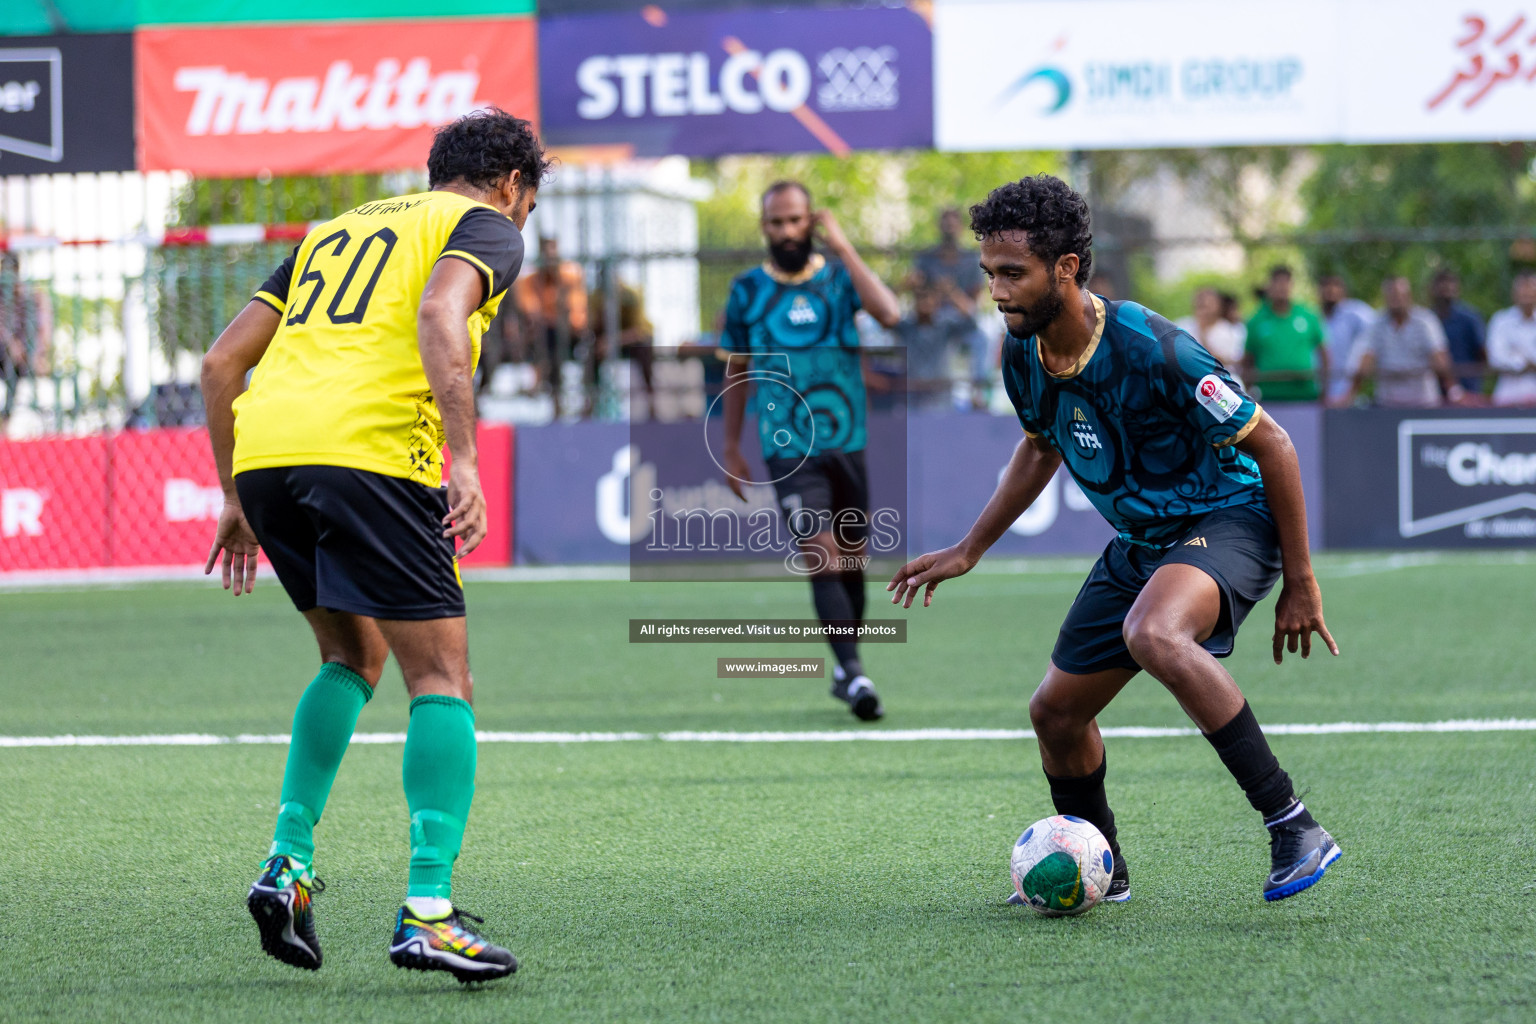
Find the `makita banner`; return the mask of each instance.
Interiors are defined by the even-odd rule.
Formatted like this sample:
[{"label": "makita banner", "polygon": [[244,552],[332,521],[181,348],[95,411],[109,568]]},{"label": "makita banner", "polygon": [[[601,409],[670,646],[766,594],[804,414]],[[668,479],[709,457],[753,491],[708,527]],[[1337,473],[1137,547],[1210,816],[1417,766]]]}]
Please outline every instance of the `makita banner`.
[{"label": "makita banner", "polygon": [[884,8],[850,10],[804,9],[785,11],[737,10],[680,13],[647,6],[622,13],[544,18],[540,20],[540,81],[545,141],[566,146],[616,146],[640,156],[823,151],[929,146],[932,142],[932,35],[927,21],[913,10]]},{"label": "makita banner", "polygon": [[133,46],[129,34],[0,37],[0,175],[125,171],[134,169],[133,106]]},{"label": "makita banner", "polygon": [[290,25],[282,27],[143,29],[134,36],[142,169],[179,170],[210,176],[385,170],[424,165],[435,127],[476,108],[495,105],[528,119],[536,115],[535,32],[531,18],[506,18],[493,20]]},{"label": "makita banner", "polygon": [[1507,412],[1459,410],[1431,411],[1333,410],[1326,413],[1325,435],[1328,457],[1326,470],[1327,506],[1326,538],[1330,547],[1491,547],[1536,545],[1536,417],[1511,417]]}]

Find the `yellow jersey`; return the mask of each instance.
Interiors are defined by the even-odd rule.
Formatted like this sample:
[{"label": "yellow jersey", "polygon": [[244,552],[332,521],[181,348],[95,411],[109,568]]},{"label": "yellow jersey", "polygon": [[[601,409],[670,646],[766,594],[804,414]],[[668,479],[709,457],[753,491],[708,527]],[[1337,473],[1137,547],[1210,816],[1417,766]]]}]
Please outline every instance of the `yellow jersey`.
[{"label": "yellow jersey", "polygon": [[476,365],[481,338],[522,265],[523,240],[513,221],[490,206],[448,191],[433,191],[367,203],[314,228],[254,296],[280,312],[280,326],[252,376],[249,389],[235,400],[234,473],[277,466],[325,465],[355,468],[438,487],[442,485],[443,428],[418,350],[417,312],[424,289],[438,259],[457,258],[474,265],[483,278],[483,302],[467,321]]}]

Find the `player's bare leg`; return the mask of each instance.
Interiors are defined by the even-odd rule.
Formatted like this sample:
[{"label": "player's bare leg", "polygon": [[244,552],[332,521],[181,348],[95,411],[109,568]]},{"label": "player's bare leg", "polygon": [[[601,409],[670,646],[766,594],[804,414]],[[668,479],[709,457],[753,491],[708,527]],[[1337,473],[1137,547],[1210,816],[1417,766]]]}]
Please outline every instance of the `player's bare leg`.
[{"label": "player's bare leg", "polygon": [[1133,657],[1172,693],[1211,744],[1261,816],[1271,836],[1272,870],[1263,890],[1266,900],[1284,899],[1314,885],[1341,851],[1330,835],[1319,826],[1294,794],[1292,783],[1277,761],[1239,688],[1214,656],[1199,645],[1214,633],[1221,611],[1221,591],[1216,581],[1199,567],[1171,563],[1157,569],[1133,605],[1125,621],[1124,638]]},{"label": "player's bare leg", "polygon": [[378,626],[400,665],[411,701],[402,772],[410,819],[411,856],[407,897],[397,916],[397,925],[390,947],[391,961],[401,968],[448,971],[463,983],[504,977],[518,969],[515,957],[468,928],[464,918],[479,920],[454,908],[451,902],[451,872],[460,849],[473,794],[476,765],[475,723],[472,707],[473,683],[469,668],[466,624],[463,616],[417,621],[378,621]]},{"label": "player's bare leg", "polygon": [[[849,572],[849,565],[862,565],[863,542],[840,544],[834,530],[826,530],[799,541],[801,563],[809,570],[814,605],[822,624],[862,622],[865,603],[863,571]],[[832,674],[831,695],[848,704],[853,714],[863,721],[875,721],[884,715],[878,694],[863,670],[856,638],[838,639],[829,638],[828,643],[836,659]]]},{"label": "player's bare leg", "polygon": [[262,870],[248,895],[248,907],[259,928],[264,951],[282,962],[305,969],[319,969],[322,961],[311,900],[325,886],[313,874],[314,833],[362,708],[371,697],[389,653],[387,643],[371,619],[353,614],[316,608],[304,613],[316,637],[322,666],[296,707],[273,842]]},{"label": "player's bare leg", "polygon": [[1110,888],[1105,899],[1121,903],[1130,896],[1128,869],[1118,843],[1114,817],[1107,800],[1105,782],[1107,764],[1103,743],[1095,718],[1136,673],[1130,669],[1113,668],[1090,674],[1067,673],[1052,664],[1030,701],[1029,709],[1056,812],[1085,819],[1099,829],[1108,840],[1115,862]]}]

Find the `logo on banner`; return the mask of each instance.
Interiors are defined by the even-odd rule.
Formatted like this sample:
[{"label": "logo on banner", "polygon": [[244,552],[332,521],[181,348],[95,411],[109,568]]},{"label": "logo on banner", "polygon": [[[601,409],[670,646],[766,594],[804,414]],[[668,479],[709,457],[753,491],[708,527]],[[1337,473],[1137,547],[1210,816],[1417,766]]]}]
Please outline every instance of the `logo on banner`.
[{"label": "logo on banner", "polygon": [[1507,20],[1492,22],[1479,15],[1467,15],[1461,20],[1466,32],[1453,43],[1464,63],[1453,71],[1448,82],[1426,102],[1426,109],[1433,111],[1455,98],[1465,110],[1473,110],[1498,87],[1509,84],[1530,88],[1536,80],[1536,20],[1518,12]]},{"label": "logo on banner", "polygon": [[1536,427],[1536,419],[1471,419],[1463,420],[1403,420],[1398,426],[1399,454],[1399,534],[1406,539],[1460,526],[1467,538],[1501,540],[1536,538]]},{"label": "logo on banner", "polygon": [[62,80],[63,60],[61,51],[55,48],[0,49],[0,153],[7,152],[53,163],[59,163],[64,157]]},{"label": "logo on banner", "polygon": [[[808,104],[813,88],[812,62],[801,52],[787,47],[764,52],[742,48],[730,53],[715,70],[707,53],[597,55],[586,58],[576,67],[576,79],[582,95],[575,108],[582,119],[598,121],[620,113],[625,117],[711,115],[729,112],[754,115],[763,111],[789,112]],[[820,80],[815,87],[817,107],[828,112],[885,110],[897,107],[899,92],[896,47],[832,48],[815,59],[815,68]]]},{"label": "logo on banner", "polygon": [[414,57],[403,65],[395,58],[380,59],[370,73],[356,72],[347,60],[332,61],[322,74],[281,78],[274,83],[219,66],[181,67],[174,74],[174,89],[196,94],[184,128],[188,136],[306,132],[407,129],[444,123],[488,103],[475,97],[481,79],[474,70],[433,71],[427,57]]},{"label": "logo on banner", "polygon": [[0,537],[13,538],[20,536],[36,537],[43,535],[42,516],[46,498],[43,492],[28,488],[14,488],[0,491]]},{"label": "logo on banner", "polygon": [[883,110],[895,108],[899,100],[895,46],[876,47],[834,48],[821,55],[816,66],[824,79],[817,92],[818,104],[822,110],[831,112]]},{"label": "logo on banner", "polygon": [[1041,113],[1051,115],[1059,113],[1071,99],[1072,93],[1071,81],[1063,71],[1054,67],[1040,67],[1028,71],[1000,93],[994,103],[997,108],[1003,106],[1035,82],[1042,82],[1053,91],[1047,94],[1048,100],[1041,108]]}]

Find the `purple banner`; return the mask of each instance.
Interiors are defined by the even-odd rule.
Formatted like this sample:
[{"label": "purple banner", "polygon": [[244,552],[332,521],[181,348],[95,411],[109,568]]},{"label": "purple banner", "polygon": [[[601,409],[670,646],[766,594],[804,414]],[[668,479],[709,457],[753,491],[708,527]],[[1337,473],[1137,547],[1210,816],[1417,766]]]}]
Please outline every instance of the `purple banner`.
[{"label": "purple banner", "polygon": [[[727,510],[739,515],[775,508],[770,487],[754,488],[745,506],[726,490],[723,473],[699,442],[701,429],[716,437],[719,421],[629,428],[622,424],[569,424],[520,428],[516,433],[515,561],[519,564],[620,563],[660,566],[679,557],[679,551],[647,556],[643,549],[656,541],[655,526],[666,517],[668,543],[676,547],[680,529],[687,527],[694,551],[687,554],[705,561],[725,556],[702,548],[707,529],[728,529],[729,521],[679,521],[679,509]],[[959,414],[870,414],[868,455],[871,507],[900,509],[901,542],[908,556],[950,545],[962,538],[984,506],[1021,435],[1015,417]],[[1115,533],[1063,470],[991,551],[1000,556],[1068,555],[1097,556]],[[1323,517],[1322,414],[1318,407],[1277,405],[1268,410],[1290,434],[1300,461],[1313,548],[1321,547]],[[1370,446],[1359,458],[1335,455],[1334,461],[1359,474],[1359,462],[1395,466],[1390,444]],[[767,479],[753,443],[743,445],[757,480]],[[1345,543],[1338,520],[1330,518],[1330,544]],[[1343,508],[1372,506],[1345,491]],[[1348,532],[1352,546],[1373,543]],[[1345,485],[1335,478],[1329,486],[1342,491]],[[755,436],[750,419],[743,436]]]},{"label": "purple banner", "polygon": [[539,27],[542,136],[548,144],[566,146],[622,146],[639,156],[831,151],[932,146],[932,32],[925,18],[908,9],[670,12],[651,6],[629,13],[541,18]]}]

